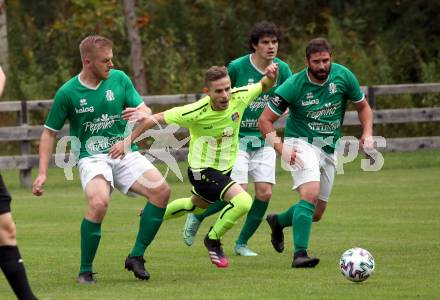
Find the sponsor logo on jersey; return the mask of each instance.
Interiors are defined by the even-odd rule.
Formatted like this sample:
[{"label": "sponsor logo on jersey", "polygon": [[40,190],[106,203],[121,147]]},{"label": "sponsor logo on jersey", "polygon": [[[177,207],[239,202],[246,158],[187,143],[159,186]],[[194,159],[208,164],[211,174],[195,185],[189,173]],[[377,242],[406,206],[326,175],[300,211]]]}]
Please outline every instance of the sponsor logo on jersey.
[{"label": "sponsor logo on jersey", "polygon": [[75,108],[76,115],[77,114],[90,113],[94,112],[94,107],[92,106],[88,107]]},{"label": "sponsor logo on jersey", "polygon": [[84,106],[87,105],[87,101],[84,97],[83,99],[80,99],[80,106]]},{"label": "sponsor logo on jersey", "polygon": [[308,111],[307,113],[307,117],[310,118],[314,119],[318,119],[321,117],[329,116],[334,115],[336,111],[338,106],[337,105],[333,105],[330,103],[326,103],[323,108],[316,111]]},{"label": "sponsor logo on jersey", "polygon": [[253,78],[249,78],[248,81],[248,85],[251,85],[255,83]]},{"label": "sponsor logo on jersey", "polygon": [[106,90],[106,92],[105,96],[107,101],[114,101],[115,99],[115,98],[114,94],[112,90]]},{"label": "sponsor logo on jersey", "polygon": [[235,112],[235,113],[231,115],[231,120],[234,122],[238,121],[238,120],[240,116],[238,112]]},{"label": "sponsor logo on jersey", "polygon": [[301,102],[301,105],[304,106],[315,105],[319,104],[319,99],[309,99],[311,100],[306,100]]},{"label": "sponsor logo on jersey", "polygon": [[95,118],[92,122],[88,121],[82,124],[85,125],[85,131],[89,131],[93,134],[101,130],[111,128],[114,124],[116,120],[120,118],[120,116],[118,115],[114,115],[102,114],[101,117]]},{"label": "sponsor logo on jersey", "polygon": [[267,103],[271,98],[269,95],[264,95],[259,97],[255,100],[249,105],[249,109],[252,111],[256,111],[260,109],[260,110],[264,109]]},{"label": "sponsor logo on jersey", "polygon": [[331,82],[328,87],[330,95],[331,94],[335,94],[337,92],[337,88],[335,83]]}]

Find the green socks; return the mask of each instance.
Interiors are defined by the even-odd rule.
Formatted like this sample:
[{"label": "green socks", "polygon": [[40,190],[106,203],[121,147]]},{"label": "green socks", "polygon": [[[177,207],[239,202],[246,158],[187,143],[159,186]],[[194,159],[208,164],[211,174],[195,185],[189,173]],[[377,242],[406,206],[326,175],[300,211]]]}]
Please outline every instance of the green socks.
[{"label": "green socks", "polygon": [[139,229],[135,244],[129,256],[132,257],[139,256],[143,256],[147,247],[151,242],[154,238],[160,227],[165,213],[165,208],[160,208],[149,202],[148,201],[144,208],[143,213],[141,217]]},{"label": "green socks", "polygon": [[166,220],[179,217],[189,212],[191,212],[194,214],[201,214],[205,209],[200,208],[194,205],[191,200],[191,196],[187,198],[183,198],[177,199],[171,202],[167,205],[164,217],[164,220]]},{"label": "green socks", "polygon": [[201,222],[207,217],[216,213],[220,211],[228,204],[226,201],[218,200],[212,204],[201,214],[196,214],[195,217]]},{"label": "green socks", "polygon": [[241,231],[238,239],[235,244],[246,244],[250,238],[255,232],[261,223],[268,206],[268,202],[265,202],[255,198],[251,207],[249,211],[244,225]]},{"label": "green socks", "polygon": [[280,225],[284,228],[284,227],[288,227],[292,226],[293,215],[295,210],[295,207],[298,205],[296,204],[294,205],[293,205],[288,209],[278,214],[278,218],[277,220]]},{"label": "green socks", "polygon": [[92,272],[92,264],[100,241],[101,235],[101,223],[94,223],[84,218],[81,224],[80,232],[81,234],[81,254],[80,273],[85,272]]},{"label": "green socks", "polygon": [[304,200],[300,200],[296,205],[296,207],[294,210],[292,221],[293,229],[293,237],[295,253],[301,250],[307,250],[308,246],[315,207],[313,204],[308,202]]},{"label": "green socks", "polygon": [[209,231],[208,237],[215,240],[220,239],[232,226],[236,224],[236,221],[250,210],[252,203],[252,199],[250,195],[246,192],[241,192],[230,200],[230,202],[225,206],[210,232]]}]

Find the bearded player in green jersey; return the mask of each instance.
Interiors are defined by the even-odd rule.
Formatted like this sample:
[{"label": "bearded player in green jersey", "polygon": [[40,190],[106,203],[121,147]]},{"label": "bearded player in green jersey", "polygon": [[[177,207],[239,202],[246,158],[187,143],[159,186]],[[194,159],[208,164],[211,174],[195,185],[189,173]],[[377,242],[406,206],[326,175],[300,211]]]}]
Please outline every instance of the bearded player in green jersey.
[{"label": "bearded player in green jersey", "polygon": [[[313,268],[319,263],[319,259],[309,257],[307,252],[313,218],[318,221],[325,211],[333,185],[336,172],[336,161],[335,148],[340,135],[346,108],[349,101],[355,105],[362,128],[361,142],[364,148],[372,148],[372,131],[373,115],[356,78],[350,70],[340,64],[332,63],[330,46],[325,39],[318,38],[309,42],[306,48],[306,58],[307,68],[292,76],[279,87],[275,91],[276,96],[264,111],[259,120],[259,127],[267,142],[274,145],[275,150],[282,155],[283,160],[288,163],[294,182],[293,189],[297,190],[301,200],[287,210],[277,214],[268,214],[267,219],[272,231],[272,243],[276,251],[282,252],[284,248],[283,228],[291,226],[294,245],[294,253],[292,267],[299,268]],[[289,115],[285,126],[284,143],[277,137],[273,123],[284,113],[289,107]]]},{"label": "bearded player in green jersey", "polygon": [[39,157],[39,173],[33,184],[33,193],[38,196],[43,195],[43,186],[46,180],[48,167],[57,133],[63,126],[66,119],[69,119],[72,148],[78,150],[79,154],[78,164],[81,181],[88,203],[87,213],[81,224],[81,259],[78,283],[92,285],[95,281],[92,265],[101,237],[101,224],[107,211],[111,193],[115,187],[125,194],[137,194],[148,198],[140,224],[135,244],[125,262],[125,268],[133,272],[137,278],[147,280],[151,275],[145,270],[143,254],[153,239],[160,227],[169,197],[170,189],[159,171],[143,156],[136,151],[137,147],[133,145],[132,152],[122,159],[111,159],[107,154],[111,146],[124,139],[127,122],[120,117],[125,107],[134,107],[151,115],[151,110],[145,105],[126,74],[113,68],[112,41],[100,36],[88,36],[79,45],[83,67],[80,73],[64,84],[56,93],[53,105],[46,120],[40,142]]},{"label": "bearded player in green jersey", "polygon": [[[188,176],[193,187],[192,192],[192,197],[178,199],[168,204],[165,214],[164,219],[179,217],[189,212],[202,213],[208,206],[217,201],[224,201],[228,203],[224,208],[214,225],[205,237],[204,242],[212,263],[219,267],[228,267],[228,261],[222,249],[220,240],[227,231],[235,224],[238,219],[249,211],[252,203],[252,198],[242,187],[231,179],[230,174],[236,159],[238,148],[238,137],[241,119],[247,106],[259,96],[262,92],[266,92],[272,88],[278,75],[278,64],[271,64],[265,70],[265,76],[257,83],[240,88],[231,89],[231,83],[226,67],[211,67],[205,74],[205,92],[207,96],[194,103],[174,108],[148,117],[141,113],[140,124],[124,142],[119,142],[112,147],[109,153],[113,159],[125,154],[131,144],[143,131],[151,128],[158,124],[176,124],[190,129],[190,141],[188,159],[189,164]],[[125,110],[124,118],[130,118],[139,114],[135,108]]]},{"label": "bearded player in green jersey", "polygon": [[[272,146],[266,147],[257,125],[258,119],[267,104],[274,96],[275,88],[280,85],[292,75],[288,65],[277,57],[278,47],[281,33],[275,24],[264,21],[255,24],[251,29],[249,35],[249,46],[251,53],[238,58],[230,62],[228,69],[232,87],[242,87],[259,81],[264,75],[264,69],[272,63],[277,63],[279,67],[279,73],[276,85],[266,93],[262,94],[246,108],[241,121],[239,134],[240,144],[237,159],[230,177],[247,191],[249,175],[254,182],[255,190],[255,198],[239,236],[235,243],[234,251],[236,255],[247,256],[254,256],[258,254],[247,247],[248,241],[256,231],[260,224],[267,209],[269,201],[272,195],[272,188],[275,183],[275,174],[276,154]],[[183,231],[184,240],[187,245],[192,245],[198,229],[204,218],[222,210],[227,203],[219,201],[207,209],[202,215],[188,214]]]}]

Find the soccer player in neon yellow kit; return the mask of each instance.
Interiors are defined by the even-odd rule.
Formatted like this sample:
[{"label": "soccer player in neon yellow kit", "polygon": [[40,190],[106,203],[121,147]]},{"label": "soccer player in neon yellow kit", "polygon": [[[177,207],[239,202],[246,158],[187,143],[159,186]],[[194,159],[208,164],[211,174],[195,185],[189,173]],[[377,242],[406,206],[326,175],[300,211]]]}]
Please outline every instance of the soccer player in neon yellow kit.
[{"label": "soccer player in neon yellow kit", "polygon": [[[211,67],[205,74],[204,92],[208,95],[194,103],[178,107],[150,116],[141,116],[139,125],[125,141],[116,143],[110,151],[111,157],[116,158],[125,154],[129,145],[145,130],[152,128],[157,124],[176,124],[189,129],[191,137],[188,158],[189,165],[188,176],[193,187],[192,192],[194,196],[173,201],[167,206],[164,219],[181,216],[188,212],[201,213],[210,205],[216,201],[225,201],[229,204],[223,209],[214,225],[205,237],[204,242],[212,263],[219,267],[228,267],[228,261],[222,249],[220,240],[227,231],[235,224],[238,219],[249,211],[252,203],[252,198],[242,187],[230,178],[230,173],[236,159],[238,148],[238,137],[241,119],[245,108],[263,92],[267,92],[275,83],[278,73],[278,64],[272,64],[265,69],[265,75],[258,83],[231,90],[231,83],[226,67]],[[135,108],[125,110],[124,118],[128,119],[139,114]]]},{"label": "soccer player in neon yellow kit", "polygon": [[[265,143],[257,126],[257,122],[266,105],[274,96],[275,88],[283,83],[291,74],[289,66],[277,56],[279,41],[281,37],[281,32],[274,23],[265,21],[254,24],[249,33],[249,47],[251,52],[230,62],[228,69],[232,87],[240,87],[257,82],[264,76],[264,68],[273,63],[277,63],[279,67],[279,73],[276,85],[266,93],[262,94],[246,108],[241,121],[239,136],[240,144],[237,160],[231,174],[231,178],[247,190],[249,175],[254,182],[255,190],[255,197],[251,208],[234,247],[234,251],[237,255],[246,256],[254,256],[258,255],[247,246],[249,240],[260,225],[268,206],[269,201],[272,195],[272,188],[275,183],[275,175],[276,155],[275,150],[270,146],[265,148]],[[210,207],[201,215],[188,214],[183,231],[185,243],[190,246],[193,242],[198,229],[204,218],[222,210],[226,203],[219,201]]]},{"label": "soccer player in neon yellow kit", "polygon": [[[17,245],[16,234],[16,227],[12,217],[10,205],[11,197],[0,173],[0,267],[18,299],[29,300],[36,299],[29,284],[24,264]],[[0,67],[0,96],[2,95],[6,81],[6,77],[1,66]]]},{"label": "soccer player in neon yellow kit", "polygon": [[[298,190],[301,200],[287,210],[277,214],[268,214],[267,219],[272,231],[272,243],[276,251],[280,252],[284,251],[284,243],[283,228],[291,226],[294,245],[294,254],[292,267],[299,268],[313,268],[319,263],[319,259],[309,257],[307,252],[312,222],[320,219],[325,211],[333,185],[336,172],[336,159],[335,150],[340,134],[348,100],[354,103],[363,130],[361,138],[361,142],[364,148],[372,148],[372,130],[373,118],[372,111],[368,104],[356,78],[350,70],[340,64],[332,63],[330,46],[325,39],[317,38],[309,42],[306,48],[306,56],[307,68],[292,76],[279,87],[275,91],[276,96],[265,109],[259,120],[259,129],[268,141],[289,165],[295,165],[290,169],[294,180],[293,189]],[[286,123],[283,144],[277,136],[273,124],[284,112],[289,107],[289,116]]]},{"label": "soccer player in neon yellow kit", "polygon": [[[160,173],[147,159],[136,151],[137,147],[133,145],[133,152],[122,159],[111,159],[107,154],[111,146],[120,140],[124,139],[127,122],[120,117],[125,107],[134,107],[150,115],[152,111],[145,105],[126,74],[119,70],[113,70],[113,62],[112,41],[100,36],[88,36],[79,45],[83,67],[80,73],[64,84],[56,93],[53,105],[46,120],[40,142],[39,157],[39,173],[33,184],[33,193],[38,196],[43,195],[43,186],[47,177],[47,170],[57,132],[63,127],[65,120],[69,118],[72,145],[79,153],[78,165],[82,184],[88,203],[87,213],[81,224],[81,260],[78,283],[83,284],[95,284],[95,280],[92,265],[101,237],[101,224],[107,211],[111,193],[115,187],[125,194],[137,194],[148,198],[141,220],[135,244],[125,262],[125,268],[133,272],[136,277],[143,280],[149,279],[150,275],[145,269],[143,256],[147,247],[151,243],[160,227],[169,197],[170,189]],[[150,187],[142,182],[151,182]]]}]

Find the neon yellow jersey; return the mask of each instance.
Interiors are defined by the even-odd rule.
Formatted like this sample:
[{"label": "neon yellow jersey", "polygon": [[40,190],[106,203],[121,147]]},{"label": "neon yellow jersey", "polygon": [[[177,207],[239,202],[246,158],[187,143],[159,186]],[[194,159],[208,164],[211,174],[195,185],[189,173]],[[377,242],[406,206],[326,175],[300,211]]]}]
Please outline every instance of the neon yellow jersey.
[{"label": "neon yellow jersey", "polygon": [[188,128],[190,133],[190,142],[188,158],[189,166],[193,169],[204,169],[210,167],[222,171],[228,170],[232,168],[236,160],[238,145],[238,137],[241,119],[247,106],[262,93],[262,87],[261,82],[243,87],[232,89],[231,94],[231,98],[227,109],[220,111],[214,111],[211,107],[211,98],[207,96],[191,104],[173,108],[164,112],[165,121],[168,125],[174,123],[182,127]]}]

